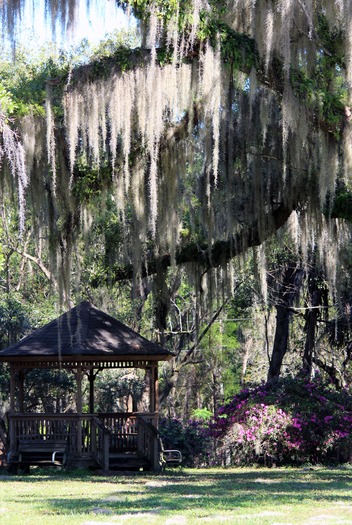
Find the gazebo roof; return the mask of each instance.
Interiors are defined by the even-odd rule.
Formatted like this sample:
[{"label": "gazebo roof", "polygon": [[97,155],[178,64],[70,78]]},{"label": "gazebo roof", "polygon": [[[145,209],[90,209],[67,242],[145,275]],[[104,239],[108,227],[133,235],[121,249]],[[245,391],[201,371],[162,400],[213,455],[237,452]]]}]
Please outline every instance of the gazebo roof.
[{"label": "gazebo roof", "polygon": [[172,353],[158,345],[149,341],[130,328],[109,315],[99,310],[87,301],[84,301],[78,305],[54,320],[25,337],[17,343],[0,352],[0,361],[6,361],[57,360],[61,359],[65,361],[88,359],[94,359],[106,361],[131,360],[149,360],[158,361],[171,359]]}]

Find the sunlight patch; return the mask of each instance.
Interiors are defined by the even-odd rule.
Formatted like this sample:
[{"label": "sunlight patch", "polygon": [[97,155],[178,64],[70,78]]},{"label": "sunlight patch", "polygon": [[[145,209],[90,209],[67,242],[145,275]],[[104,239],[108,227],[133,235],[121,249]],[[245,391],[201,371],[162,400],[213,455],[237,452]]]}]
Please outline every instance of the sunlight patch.
[{"label": "sunlight patch", "polygon": [[264,511],[257,513],[256,512],[256,516],[277,516],[282,515],[285,513],[278,511],[274,511],[266,510],[268,511]]},{"label": "sunlight patch", "polygon": [[119,525],[119,523],[117,522],[101,522],[93,521],[89,521],[87,522],[83,522],[82,525]]},{"label": "sunlight patch", "polygon": [[[244,520],[247,519],[251,519],[260,517],[277,516],[282,515],[285,513],[278,511],[273,511],[267,510],[269,511],[265,511],[249,514],[240,514],[236,515],[236,518]],[[232,520],[234,516],[216,515],[214,516],[207,516],[209,517],[200,518],[201,521],[211,522],[215,520],[220,521],[224,521]],[[275,524],[278,525],[283,525],[281,524]]]},{"label": "sunlight patch", "polygon": [[148,487],[162,487],[170,485],[171,484],[167,481],[160,481],[154,480],[156,481],[149,481],[145,483],[145,486]]},{"label": "sunlight patch", "polygon": [[[80,525],[123,525],[124,522],[133,518],[135,520],[155,519],[155,514],[151,513],[145,513],[142,512],[134,514],[130,513],[112,517],[110,521],[99,522],[95,521],[85,521]],[[175,522],[172,522],[175,525],[183,525],[187,522]]]},{"label": "sunlight patch", "polygon": [[143,519],[147,518],[151,518],[155,519],[155,512],[147,512],[145,513],[141,512],[139,513],[130,513],[119,516],[118,515],[119,519],[125,520],[133,518],[143,518]]},{"label": "sunlight patch", "polygon": [[309,519],[308,523],[314,523],[316,522],[320,524],[328,523],[341,524],[347,523],[351,523],[350,519],[338,517],[336,517],[329,515],[319,515]]},{"label": "sunlight patch", "polygon": [[227,521],[232,520],[233,517],[231,516],[226,516],[218,515],[220,516],[214,515],[216,516],[210,516],[202,518],[199,518],[199,521],[210,522],[214,522],[214,520],[219,521]]},{"label": "sunlight patch", "polygon": [[254,483],[258,483],[273,484],[278,482],[277,480],[267,479],[258,478],[254,480]]},{"label": "sunlight patch", "polygon": [[185,525],[187,522],[187,518],[184,516],[176,516],[165,521],[165,525]]}]

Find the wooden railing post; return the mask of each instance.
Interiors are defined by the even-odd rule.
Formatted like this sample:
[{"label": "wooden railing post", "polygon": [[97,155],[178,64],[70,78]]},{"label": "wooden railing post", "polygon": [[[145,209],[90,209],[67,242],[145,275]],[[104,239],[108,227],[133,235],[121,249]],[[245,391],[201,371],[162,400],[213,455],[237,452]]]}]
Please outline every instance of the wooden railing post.
[{"label": "wooden railing post", "polygon": [[156,428],[142,416],[138,416],[137,421],[138,419],[138,453],[143,456],[147,458],[153,470],[157,472],[161,469],[159,453],[159,434]]},{"label": "wooden railing post", "polygon": [[98,431],[96,425],[94,424],[94,420],[92,420],[91,429],[91,448],[93,455],[96,455],[97,453],[97,433]]},{"label": "wooden railing post", "polygon": [[16,449],[16,423],[14,419],[9,414],[8,424],[9,422],[9,451],[15,451]]},{"label": "wooden railing post", "polygon": [[[100,465],[103,470],[109,470],[109,442],[110,434],[109,432],[96,417],[92,417],[91,422],[92,436],[94,433],[94,440],[92,440],[92,446],[91,451],[94,458],[96,462]],[[95,442],[94,448],[93,446],[93,442]]]},{"label": "wooden railing post", "polygon": [[103,469],[106,471],[110,470],[109,469],[109,435],[105,432],[104,431],[103,438]]}]

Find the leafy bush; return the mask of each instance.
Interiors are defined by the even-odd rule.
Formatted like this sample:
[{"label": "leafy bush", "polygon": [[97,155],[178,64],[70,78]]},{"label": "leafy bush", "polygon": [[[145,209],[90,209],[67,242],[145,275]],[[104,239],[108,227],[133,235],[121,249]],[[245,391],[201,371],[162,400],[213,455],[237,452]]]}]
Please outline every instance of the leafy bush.
[{"label": "leafy bush", "polygon": [[352,397],[348,390],[337,391],[330,385],[318,378],[313,381],[299,378],[291,379],[285,378],[274,384],[264,384],[252,389],[245,389],[235,396],[230,403],[220,408],[211,425],[211,431],[216,443],[216,462],[224,464],[251,464],[258,461],[270,464],[274,462],[281,464],[347,462],[352,456]]},{"label": "leafy bush", "polygon": [[161,418],[159,425],[159,431],[165,449],[177,449],[181,451],[183,459],[182,464],[189,467],[199,467],[209,465],[212,447],[212,440],[209,431],[208,425],[202,420],[191,419],[185,423],[176,418]]}]

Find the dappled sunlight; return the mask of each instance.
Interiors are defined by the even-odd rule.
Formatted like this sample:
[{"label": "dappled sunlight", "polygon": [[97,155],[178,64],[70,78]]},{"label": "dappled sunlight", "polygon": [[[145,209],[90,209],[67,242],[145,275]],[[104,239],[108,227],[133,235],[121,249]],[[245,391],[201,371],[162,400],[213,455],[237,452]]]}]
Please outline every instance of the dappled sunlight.
[{"label": "dappled sunlight", "polygon": [[[286,525],[290,523],[305,525],[309,523],[352,523],[351,491],[352,487],[352,469],[347,468],[327,469],[319,468],[310,470],[298,469],[232,469],[186,470],[175,473],[170,471],[157,475],[138,473],[130,475],[106,476],[88,475],[84,473],[41,475],[40,471],[34,476],[1,476],[0,480],[7,518],[29,507],[40,517],[44,511],[47,515],[61,517],[65,522],[82,525],[90,522],[115,524],[134,525],[145,523],[166,524],[228,523],[264,524],[273,525],[274,521]],[[321,521],[316,520],[319,514]]]}]

